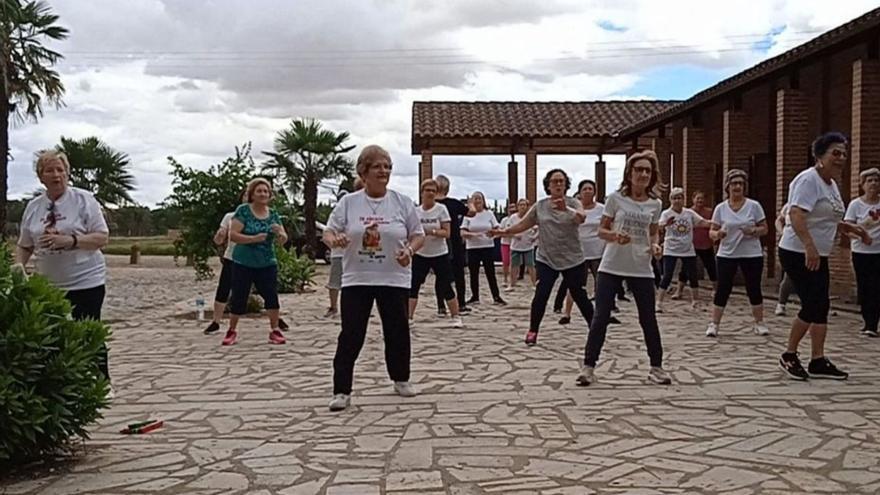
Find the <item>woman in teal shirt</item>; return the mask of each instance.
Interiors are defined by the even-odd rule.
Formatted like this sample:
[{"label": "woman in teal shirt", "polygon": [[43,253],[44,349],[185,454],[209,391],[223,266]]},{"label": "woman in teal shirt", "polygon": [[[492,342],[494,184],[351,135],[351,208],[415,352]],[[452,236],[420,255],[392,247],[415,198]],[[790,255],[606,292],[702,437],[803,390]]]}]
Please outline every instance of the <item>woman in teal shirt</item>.
[{"label": "woman in teal shirt", "polygon": [[285,344],[285,339],[279,327],[279,306],[277,286],[277,262],[272,241],[284,244],[288,239],[277,212],[268,207],[272,197],[271,185],[266,179],[257,178],[249,182],[247,189],[247,203],[240,205],[236,210],[230,226],[230,240],[236,244],[232,254],[233,265],[230,325],[222,344],[233,345],[237,340],[237,326],[240,316],[245,314],[248,297],[252,284],[264,300],[270,323],[269,342],[275,344]]}]

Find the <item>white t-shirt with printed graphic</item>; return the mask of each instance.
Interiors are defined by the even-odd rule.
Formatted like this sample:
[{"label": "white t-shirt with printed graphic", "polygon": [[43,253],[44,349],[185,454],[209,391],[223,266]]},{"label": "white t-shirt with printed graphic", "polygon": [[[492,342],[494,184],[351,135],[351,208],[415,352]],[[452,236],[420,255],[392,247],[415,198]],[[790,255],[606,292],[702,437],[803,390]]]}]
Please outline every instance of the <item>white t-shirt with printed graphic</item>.
[{"label": "white t-shirt with printed graphic", "polygon": [[[825,257],[829,256],[833,247],[838,225],[845,213],[845,208],[836,182],[832,180],[830,184],[825,182],[814,167],[810,167],[797,175],[790,185],[788,200],[790,207],[797,207],[807,212],[807,227],[820,256]],[[794,252],[805,253],[805,247],[795,232],[789,220],[786,225],[779,243],[779,247]]]},{"label": "white t-shirt with printed graphic", "polygon": [[[106,284],[106,265],[103,253],[99,250],[70,249],[66,250],[55,250],[38,247],[38,238],[44,234],[49,220],[49,210],[53,202],[44,193],[28,202],[23,215],[18,245],[25,248],[34,248],[35,270],[44,276],[55,286],[63,290],[81,290],[94,288]],[[82,236],[93,233],[110,233],[100,207],[92,193],[85,190],[69,186],[52,208],[55,219],[55,229],[58,234]]]},{"label": "white t-shirt with printed graphic", "polygon": [[584,210],[585,214],[585,221],[579,225],[578,234],[583,254],[585,260],[592,260],[599,259],[603,256],[603,252],[605,248],[605,242],[598,237],[598,231],[605,208],[605,205],[601,203],[596,203],[593,208]]},{"label": "white t-shirt with printed graphic", "polygon": [[[500,223],[500,228],[505,229],[511,226],[512,219],[513,215],[510,215],[503,218]],[[501,237],[500,241],[501,245],[510,245],[512,240],[510,237]]]},{"label": "white t-shirt with printed graphic", "polygon": [[462,222],[461,229],[466,230],[473,234],[475,233],[480,235],[466,238],[466,249],[471,249],[490,248],[494,247],[494,240],[489,234],[489,230],[500,226],[499,222],[497,221],[493,212],[488,210],[484,210],[471,217],[465,217]]},{"label": "white t-shirt with printed graphic", "polygon": [[860,238],[853,238],[851,241],[851,248],[853,252],[867,254],[875,254],[880,253],[880,203],[876,204],[869,204],[860,197],[851,201],[846,211],[844,219],[849,222],[854,223],[864,228],[868,233],[872,240],[872,245],[865,245]]},{"label": "white t-shirt with printed graphic", "polygon": [[[681,212],[677,212],[670,207],[662,212],[659,221],[661,228],[665,227],[663,251],[664,255],[682,257],[691,257],[696,255],[693,243],[693,236],[694,228],[703,218],[694,211],[688,208],[683,208]],[[667,224],[672,218],[672,222],[669,226]]]},{"label": "white t-shirt with printed graphic", "polygon": [[424,233],[413,200],[402,194],[389,189],[382,198],[371,198],[363,190],[345,195],[332,210],[327,227],[333,231],[346,234],[351,243],[344,249],[342,287],[359,286],[385,286],[409,288],[411,284],[411,265],[404,267],[397,262],[397,255],[406,244],[410,236]]},{"label": "white t-shirt with printed graphic", "polygon": [[[426,233],[430,230],[437,230],[442,227],[442,223],[451,221],[447,208],[443,204],[437,203],[433,207],[427,210],[420,206],[416,208],[423,229]],[[417,253],[420,257],[431,258],[448,254],[448,246],[445,238],[428,235],[426,234],[424,245]]]},{"label": "white t-shirt with printed graphic", "polygon": [[763,257],[763,251],[759,237],[746,235],[742,229],[754,227],[759,223],[766,220],[765,212],[759,202],[746,198],[744,204],[738,211],[734,211],[729,204],[729,199],[717,205],[713,213],[712,222],[728,234],[719,242],[719,250],[715,256],[725,258],[748,258]]},{"label": "white t-shirt with printed graphic", "polygon": [[658,199],[648,199],[644,201],[636,201],[615,191],[606,200],[603,215],[612,219],[612,229],[627,233],[631,236],[631,242],[623,245],[616,243],[607,243],[604,252],[598,271],[626,277],[651,278],[655,277],[651,263],[652,253],[650,230],[652,225],[658,225],[663,203]]}]

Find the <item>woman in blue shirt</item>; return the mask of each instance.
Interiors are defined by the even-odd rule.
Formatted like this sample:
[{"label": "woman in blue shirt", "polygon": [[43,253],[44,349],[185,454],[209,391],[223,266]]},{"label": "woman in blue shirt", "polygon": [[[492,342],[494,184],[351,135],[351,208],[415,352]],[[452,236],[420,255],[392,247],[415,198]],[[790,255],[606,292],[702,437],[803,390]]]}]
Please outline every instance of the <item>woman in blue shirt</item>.
[{"label": "woman in blue shirt", "polygon": [[270,183],[265,178],[256,178],[249,182],[247,189],[247,202],[237,207],[230,225],[230,240],[236,244],[232,254],[233,265],[230,326],[221,345],[234,345],[237,340],[237,326],[240,316],[245,314],[248,297],[252,284],[264,300],[270,323],[269,342],[275,344],[285,344],[285,339],[279,327],[279,306],[277,286],[277,262],[273,245],[273,240],[283,245],[288,239],[277,212],[268,207],[273,195]]}]

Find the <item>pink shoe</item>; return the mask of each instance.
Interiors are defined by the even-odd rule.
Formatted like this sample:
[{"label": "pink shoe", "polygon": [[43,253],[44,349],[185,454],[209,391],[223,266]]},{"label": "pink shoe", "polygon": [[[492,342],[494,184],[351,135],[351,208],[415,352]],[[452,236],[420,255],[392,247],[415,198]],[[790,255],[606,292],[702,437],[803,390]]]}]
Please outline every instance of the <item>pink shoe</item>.
[{"label": "pink shoe", "polygon": [[536,345],[537,341],[538,333],[533,331],[529,331],[526,335],[525,339],[525,343],[530,346]]},{"label": "pink shoe", "polygon": [[237,340],[237,332],[233,329],[229,329],[226,334],[222,342],[222,346],[227,346],[234,345]]},{"label": "pink shoe", "polygon": [[269,337],[269,343],[274,344],[285,344],[286,340],[280,329],[275,329],[270,332]]}]

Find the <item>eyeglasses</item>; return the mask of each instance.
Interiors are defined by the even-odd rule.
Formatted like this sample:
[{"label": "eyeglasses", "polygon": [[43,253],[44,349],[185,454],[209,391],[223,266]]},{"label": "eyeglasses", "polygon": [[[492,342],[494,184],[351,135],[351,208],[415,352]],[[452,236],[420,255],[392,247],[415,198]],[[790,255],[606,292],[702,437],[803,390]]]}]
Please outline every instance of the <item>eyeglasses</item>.
[{"label": "eyeglasses", "polygon": [[650,167],[633,167],[632,171],[636,173],[651,174],[652,172],[652,168]]},{"label": "eyeglasses", "polygon": [[54,228],[57,221],[55,213],[55,202],[51,200],[48,209],[48,214],[46,220],[46,228]]},{"label": "eyeglasses", "polygon": [[848,153],[844,150],[838,149],[832,149],[831,152],[832,156],[836,158],[841,158],[841,157],[845,158],[848,157]]},{"label": "eyeglasses", "polygon": [[563,184],[567,181],[564,179],[551,179],[549,182],[549,183],[554,184]]}]

